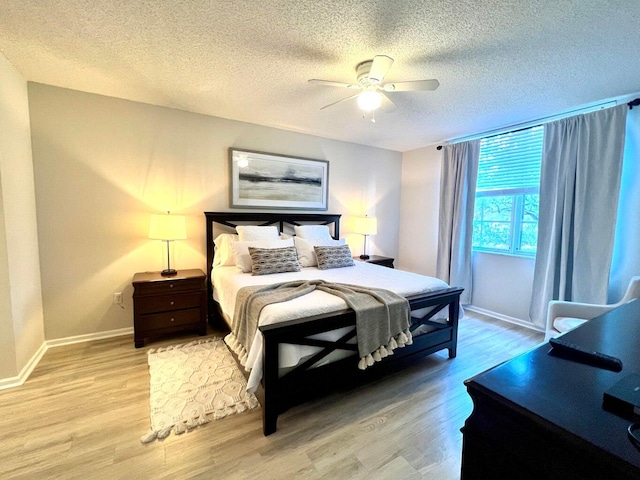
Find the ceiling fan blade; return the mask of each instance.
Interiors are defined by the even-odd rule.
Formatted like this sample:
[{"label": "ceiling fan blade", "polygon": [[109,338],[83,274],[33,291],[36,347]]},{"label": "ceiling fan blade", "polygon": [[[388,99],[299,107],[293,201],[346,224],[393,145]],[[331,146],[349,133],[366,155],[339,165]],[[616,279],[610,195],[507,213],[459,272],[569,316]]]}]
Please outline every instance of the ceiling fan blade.
[{"label": "ceiling fan blade", "polygon": [[319,110],[322,110],[335,105],[342,102],[347,101],[351,99],[355,98],[359,96],[359,94],[356,94],[349,97],[341,99],[337,101],[320,108],[322,109]]},{"label": "ceiling fan blade", "polygon": [[386,113],[390,113],[396,111],[397,107],[394,103],[386,94],[382,93],[381,96],[382,96],[381,101],[380,110],[381,110]]},{"label": "ceiling fan blade", "polygon": [[428,80],[423,80],[389,83],[386,84],[381,87],[385,92],[392,92],[415,91],[431,91],[437,89],[440,85],[438,80],[434,79]]},{"label": "ceiling fan blade", "polygon": [[377,81],[379,83],[381,83],[383,79],[388,72],[392,65],[394,61],[391,57],[384,55],[376,55],[373,59],[369,74],[369,79]]},{"label": "ceiling fan blade", "polygon": [[355,84],[351,84],[339,82],[325,80],[317,79],[311,79],[307,82],[318,85],[338,87],[354,89],[361,89],[360,85]]}]

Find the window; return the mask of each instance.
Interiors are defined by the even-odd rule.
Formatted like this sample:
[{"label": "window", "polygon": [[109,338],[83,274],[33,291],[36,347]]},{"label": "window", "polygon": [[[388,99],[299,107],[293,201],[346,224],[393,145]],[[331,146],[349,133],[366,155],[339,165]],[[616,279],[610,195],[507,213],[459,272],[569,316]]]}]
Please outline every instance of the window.
[{"label": "window", "polygon": [[477,251],[494,252],[525,256],[535,256],[538,227],[538,209],[540,174],[544,126],[539,126],[523,130],[481,139],[473,228],[473,249]]}]

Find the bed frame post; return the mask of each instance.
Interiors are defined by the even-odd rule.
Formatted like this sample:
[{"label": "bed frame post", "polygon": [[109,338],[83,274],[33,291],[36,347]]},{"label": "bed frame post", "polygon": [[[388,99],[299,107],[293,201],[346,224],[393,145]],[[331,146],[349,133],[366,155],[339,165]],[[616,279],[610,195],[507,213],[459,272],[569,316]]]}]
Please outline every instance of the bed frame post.
[{"label": "bed frame post", "polygon": [[275,432],[277,427],[277,421],[279,412],[278,387],[279,343],[263,332],[264,343],[263,344],[263,380],[264,396],[262,408],[263,408],[263,434],[267,436]]},{"label": "bed frame post", "polygon": [[457,352],[457,337],[458,333],[459,311],[459,292],[456,301],[449,302],[449,322],[452,327],[451,335],[452,335],[450,346],[448,349],[450,359],[456,358]]},{"label": "bed frame post", "polygon": [[207,320],[210,325],[213,325],[214,315],[216,310],[213,295],[213,289],[211,275],[213,264],[214,255],[213,240],[213,221],[210,213],[205,212],[206,220],[206,236],[207,246],[206,244],[207,258],[206,274],[207,282]]}]

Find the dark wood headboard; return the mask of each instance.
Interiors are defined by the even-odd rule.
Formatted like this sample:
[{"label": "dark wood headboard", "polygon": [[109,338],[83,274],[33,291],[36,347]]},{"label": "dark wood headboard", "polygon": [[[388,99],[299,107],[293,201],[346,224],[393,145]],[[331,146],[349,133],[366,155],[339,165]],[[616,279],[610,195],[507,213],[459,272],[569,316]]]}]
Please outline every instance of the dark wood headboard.
[{"label": "dark wood headboard", "polygon": [[286,233],[285,229],[296,226],[312,224],[333,226],[333,237],[339,240],[340,230],[340,214],[276,213],[242,212],[204,212],[206,221],[207,277],[208,314],[210,320],[214,317],[215,307],[213,297],[213,289],[211,279],[211,271],[214,259],[214,237],[214,224],[218,224],[223,228],[227,226],[227,230],[234,230],[237,225],[258,225],[263,226],[276,225],[281,233]]}]

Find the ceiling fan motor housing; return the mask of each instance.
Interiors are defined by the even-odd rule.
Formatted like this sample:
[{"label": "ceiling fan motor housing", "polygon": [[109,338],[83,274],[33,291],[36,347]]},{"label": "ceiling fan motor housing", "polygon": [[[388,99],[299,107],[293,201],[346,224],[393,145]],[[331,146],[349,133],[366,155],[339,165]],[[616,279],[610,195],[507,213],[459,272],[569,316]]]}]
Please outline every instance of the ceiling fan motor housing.
[{"label": "ceiling fan motor housing", "polygon": [[363,87],[380,84],[380,79],[371,78],[369,75],[370,73],[373,60],[368,60],[358,64],[356,69],[358,84]]}]

